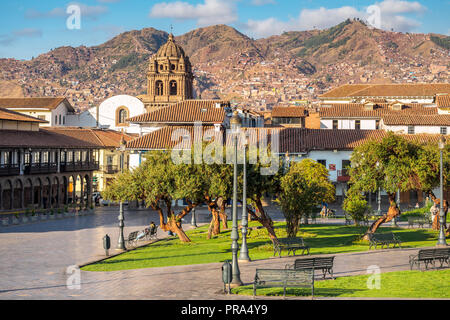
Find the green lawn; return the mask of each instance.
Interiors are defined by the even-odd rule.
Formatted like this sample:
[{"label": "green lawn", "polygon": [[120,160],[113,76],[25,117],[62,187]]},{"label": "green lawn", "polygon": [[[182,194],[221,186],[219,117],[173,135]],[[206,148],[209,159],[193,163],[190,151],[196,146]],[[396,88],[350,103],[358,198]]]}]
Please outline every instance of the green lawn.
[{"label": "green lawn", "polygon": [[[186,232],[193,242],[189,243],[182,243],[175,237],[160,241],[151,245],[128,252],[92,265],[85,266],[81,270],[90,271],[111,271],[170,266],[222,262],[226,260],[231,260],[231,249],[230,230],[223,232],[218,236],[210,240],[206,240],[207,226]],[[310,254],[332,254],[348,252],[365,251],[369,249],[368,242],[358,240],[368,227],[363,227],[336,225],[321,225],[302,225],[299,234],[311,248]],[[385,227],[380,228],[380,232],[387,231],[392,231],[402,239],[402,247],[415,247],[434,246],[437,240],[437,232],[423,229],[405,229]],[[266,259],[273,256],[273,249],[272,244],[265,229],[251,231],[248,237],[249,254],[252,260]],[[275,228],[278,238],[286,237],[285,223],[275,223]],[[250,226],[258,226],[256,222],[251,222]],[[285,257],[287,253],[283,251]]]},{"label": "green lawn", "polygon": [[[450,298],[449,281],[450,283],[450,269],[445,269],[433,271],[405,271],[385,273],[380,274],[380,289],[369,289],[367,283],[370,275],[366,275],[347,277],[341,277],[334,280],[324,280],[315,282],[315,296],[320,297],[339,297],[378,298]],[[262,288],[257,290],[257,296],[283,296],[283,288]],[[295,288],[287,288],[286,296],[311,296],[311,289]],[[244,286],[231,290],[234,294],[253,295],[253,286]]]}]

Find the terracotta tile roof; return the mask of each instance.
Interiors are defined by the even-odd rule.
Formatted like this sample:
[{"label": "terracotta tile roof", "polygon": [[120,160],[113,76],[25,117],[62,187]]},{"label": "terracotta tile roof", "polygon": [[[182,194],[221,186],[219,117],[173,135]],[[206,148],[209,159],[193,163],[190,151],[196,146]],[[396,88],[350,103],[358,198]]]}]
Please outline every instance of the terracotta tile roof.
[{"label": "terracotta tile roof", "polygon": [[340,98],[352,96],[350,95],[355,92],[366,88],[370,86],[371,85],[365,84],[346,84],[333,89],[322,95],[318,97],[321,98]]},{"label": "terracotta tile roof", "polygon": [[[162,123],[179,124],[192,123],[199,121],[206,124],[210,123],[218,124],[223,122],[225,118],[225,112],[224,107],[229,106],[229,102],[217,100],[188,100],[171,105],[133,118],[127,119],[128,122],[137,123]],[[220,104],[219,109],[215,106]]]},{"label": "terracotta tile roof", "polygon": [[437,108],[433,107],[425,107],[420,104],[405,104],[402,110],[398,110],[398,111],[390,109],[389,104],[385,103],[380,103],[375,105],[373,110],[367,110],[364,108],[364,104],[356,103],[342,103],[340,104],[331,104],[330,107],[321,107],[319,112],[320,118],[380,118],[385,115],[390,114],[433,115],[437,114]]},{"label": "terracotta tile roof", "polygon": [[440,114],[430,115],[415,115],[409,114],[407,115],[398,114],[394,115],[386,115],[382,117],[383,123],[386,125],[405,125],[438,126],[450,126],[450,115],[444,114],[438,115]]},{"label": "terracotta tile roof", "polygon": [[9,120],[13,121],[30,122],[44,123],[48,123],[48,121],[43,120],[30,116],[10,110],[2,108],[0,108],[0,120]]},{"label": "terracotta tile roof", "polygon": [[413,97],[420,96],[433,97],[437,94],[450,93],[450,84],[446,83],[432,84],[427,84],[422,83],[418,84],[382,84],[360,85],[345,85],[332,90],[319,97],[322,98],[341,98],[364,97]]},{"label": "terracotta tile roof", "polygon": [[94,144],[101,148],[116,148],[120,146],[122,136],[126,142],[133,140],[135,138],[132,136],[127,134],[112,130],[107,130],[92,128],[63,127],[50,127],[40,130],[44,130],[62,135],[79,139],[88,143]]},{"label": "terracotta tile roof", "polygon": [[[127,143],[126,148],[133,150],[166,150],[175,148],[180,149],[190,149],[194,139],[197,138],[194,133],[194,126],[167,126],[169,127],[164,127],[158,130],[140,137],[133,139]],[[203,139],[203,134],[208,130],[215,131],[215,126],[201,126],[202,134],[198,139]],[[185,140],[184,136],[188,134],[191,138]],[[222,136],[222,131],[218,133]]]},{"label": "terracotta tile roof", "polygon": [[0,147],[17,148],[72,148],[76,149],[83,148],[97,149],[101,146],[96,143],[82,139],[81,135],[75,136],[68,135],[52,130],[41,129],[38,131],[26,131],[0,130]]},{"label": "terracotta tile roof", "polygon": [[450,108],[450,95],[440,95],[436,97],[436,103],[437,107],[439,107]]},{"label": "terracotta tile roof", "polygon": [[74,109],[65,97],[54,97],[56,98],[48,97],[40,97],[36,98],[0,98],[0,108],[17,109],[30,109],[34,108],[41,109],[47,109],[52,110],[58,107],[61,103],[65,103],[69,109],[70,112],[74,112]]},{"label": "terracotta tile roof", "polygon": [[300,117],[305,117],[307,116],[307,112],[305,108],[303,107],[293,106],[289,106],[291,107],[274,107],[272,111],[272,117],[295,118]]}]

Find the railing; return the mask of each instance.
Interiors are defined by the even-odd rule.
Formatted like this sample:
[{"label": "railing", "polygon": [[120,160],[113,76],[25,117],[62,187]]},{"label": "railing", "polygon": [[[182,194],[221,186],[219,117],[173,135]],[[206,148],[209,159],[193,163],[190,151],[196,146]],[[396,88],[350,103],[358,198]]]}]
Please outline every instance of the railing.
[{"label": "railing", "polygon": [[63,172],[67,172],[86,171],[95,171],[99,170],[99,166],[98,162],[78,162],[72,163],[74,162],[70,162],[66,163],[61,163],[60,167],[60,171]]},{"label": "railing", "polygon": [[52,173],[56,173],[58,167],[57,163],[44,163],[42,164],[26,164],[24,168],[24,174],[33,174]]},{"label": "railing", "polygon": [[337,179],[340,182],[348,182],[350,180],[350,176],[348,174],[348,170],[338,170]]},{"label": "railing", "polygon": [[20,173],[20,168],[18,164],[1,164],[0,167],[0,176],[8,176],[19,175]]},{"label": "railing", "polygon": [[101,171],[102,171],[107,174],[115,174],[119,172],[119,166],[115,165],[106,165],[101,167]]}]

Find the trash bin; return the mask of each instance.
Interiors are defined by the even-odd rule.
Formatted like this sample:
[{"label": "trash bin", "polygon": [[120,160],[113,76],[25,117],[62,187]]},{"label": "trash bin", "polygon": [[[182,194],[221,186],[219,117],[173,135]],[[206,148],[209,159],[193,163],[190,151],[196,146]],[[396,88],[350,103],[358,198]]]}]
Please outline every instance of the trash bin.
[{"label": "trash bin", "polygon": [[103,238],[103,246],[105,250],[106,256],[110,255],[109,254],[109,250],[111,246],[111,243],[110,238],[108,234],[106,234]]},{"label": "trash bin", "polygon": [[232,266],[228,260],[226,261],[225,261],[222,267],[222,279],[224,283],[224,292],[226,292],[226,286],[228,283],[228,291],[229,295],[231,292],[230,283],[231,285],[232,277]]}]

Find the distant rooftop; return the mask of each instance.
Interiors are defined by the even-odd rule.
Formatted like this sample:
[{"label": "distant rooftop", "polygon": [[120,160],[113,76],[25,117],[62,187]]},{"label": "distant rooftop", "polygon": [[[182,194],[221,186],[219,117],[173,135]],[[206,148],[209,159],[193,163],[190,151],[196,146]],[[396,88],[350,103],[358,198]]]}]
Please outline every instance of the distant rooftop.
[{"label": "distant rooftop", "polygon": [[38,109],[47,109],[52,110],[58,107],[61,103],[65,103],[68,108],[70,112],[75,112],[72,106],[69,102],[65,97],[37,97],[35,98],[0,98],[0,108],[17,109],[31,109],[35,108]]}]

